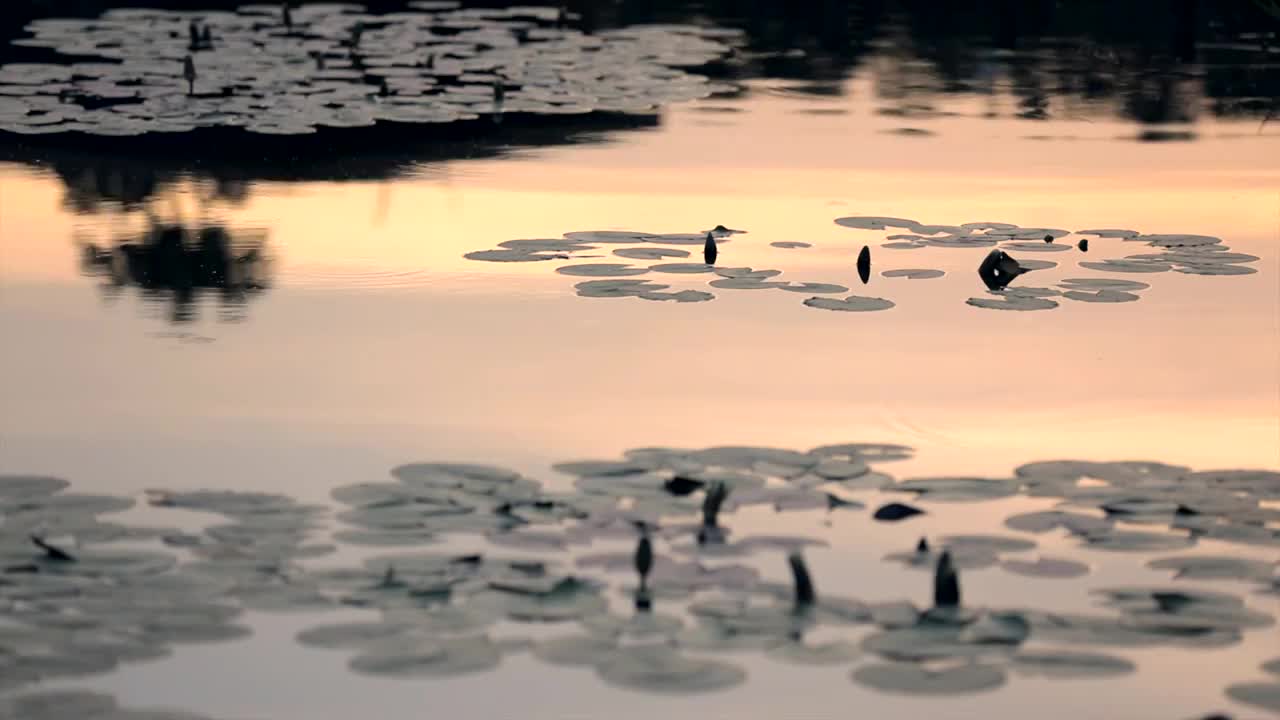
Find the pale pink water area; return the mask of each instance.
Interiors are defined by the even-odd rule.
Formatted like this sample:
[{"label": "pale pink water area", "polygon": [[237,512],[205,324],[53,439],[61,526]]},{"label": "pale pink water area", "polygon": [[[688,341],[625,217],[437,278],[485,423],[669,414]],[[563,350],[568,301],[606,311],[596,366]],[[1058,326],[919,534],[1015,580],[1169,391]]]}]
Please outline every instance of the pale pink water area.
[{"label": "pale pink water area", "polygon": [[[563,489],[570,483],[548,465],[569,458],[614,457],[632,447],[750,444],[802,449],[844,441],[895,442],[917,447],[916,458],[889,468],[895,475],[1007,475],[1021,462],[1066,457],[1101,460],[1149,459],[1204,468],[1280,468],[1280,142],[1274,125],[1203,119],[1190,142],[1137,143],[1133,123],[1097,117],[1040,124],[1010,117],[986,118],[987,102],[954,101],[958,116],[911,121],[875,113],[873,79],[848,80],[843,98],[788,93],[781,81],[753,81],[743,98],[704,100],[667,109],[657,130],[611,134],[606,143],[524,150],[503,158],[445,162],[387,182],[255,182],[242,204],[202,201],[203,181],[189,178],[151,206],[160,217],[205,218],[266,233],[272,284],[224,322],[213,298],[200,300],[193,321],[171,325],[167,300],[148,301],[133,287],[112,295],[80,271],[82,246],[142,226],[140,214],[116,207],[91,215],[64,209],[65,183],[37,166],[0,165],[0,472],[60,475],[87,491],[134,493],[154,486],[255,489],[324,502],[333,486],[383,478],[392,466],[415,460],[462,460],[506,464]],[[733,690],[695,698],[651,696],[607,687],[590,674],[515,656],[495,672],[423,683],[355,676],[342,655],[304,649],[290,640],[312,617],[254,615],[255,635],[244,642],[179,650],[172,660],[133,666],[89,683],[134,704],[164,704],[231,717],[350,718],[824,717],[1178,718],[1225,707],[1254,718],[1221,693],[1277,652],[1275,627],[1249,633],[1241,645],[1216,650],[1125,650],[1140,672],[1099,683],[1018,678],[997,692],[933,700],[881,694],[850,683],[847,667],[807,669],[743,656],[751,679]],[[988,248],[896,250],[879,247],[895,231],[852,230],[832,223],[848,215],[896,216],[936,224],[994,221],[1063,229],[1109,228],[1210,235],[1259,258],[1249,276],[1117,275],[1151,284],[1136,303],[1070,303],[1045,312],[991,312],[964,303],[985,293],[975,270]],[[514,238],[555,238],[579,230],[703,231],[718,224],[748,231],[721,245],[719,265],[783,270],[782,279],[838,283],[897,305],[885,312],[839,313],[805,307],[798,292],[716,290],[712,302],[685,304],[577,297],[574,278],[553,270],[570,262],[482,263],[462,256]],[[941,507],[911,530],[874,523],[863,513],[822,527],[822,514],[744,513],[735,528],[818,533],[832,544],[808,554],[820,587],[866,599],[926,598],[927,576],[879,561],[927,532],[999,532],[1007,515],[1053,503],[1024,499]],[[1089,586],[1160,583],[1169,576],[1142,567],[1148,556],[1082,551],[1060,537],[1041,546],[1094,565],[1087,584],[1024,581],[992,570],[967,577],[973,603],[1084,609]],[[1142,252],[1146,247],[1093,237],[1091,251],[1015,255],[1060,263],[1026,277],[1024,285],[1051,286],[1062,278],[1103,276],[1075,263]],[[943,278],[913,281],[879,275],[893,268],[941,268]],[[1275,561],[1275,549],[1203,545],[1198,548]],[[855,257],[869,244],[873,275],[865,287],[856,277]],[[705,291],[707,275],[645,277]],[[769,578],[786,579],[785,564],[773,556],[756,561]],[[1276,597],[1249,596],[1250,607],[1275,615]],[[910,123],[931,135],[888,132]],[[810,242],[812,248],[773,248],[780,241]]]}]

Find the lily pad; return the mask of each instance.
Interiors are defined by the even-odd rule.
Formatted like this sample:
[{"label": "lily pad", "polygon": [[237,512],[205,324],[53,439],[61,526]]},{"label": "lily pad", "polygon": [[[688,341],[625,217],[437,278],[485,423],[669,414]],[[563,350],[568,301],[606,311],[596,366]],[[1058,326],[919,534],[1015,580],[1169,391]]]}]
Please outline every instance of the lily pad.
[{"label": "lily pad", "polygon": [[685,657],[670,647],[659,645],[641,645],[623,649],[597,668],[597,673],[605,682],[630,689],[671,694],[688,694],[723,690],[742,683],[747,674],[739,668],[726,662]]},{"label": "lily pad", "polygon": [[485,636],[454,638],[408,636],[393,639],[374,645],[352,659],[348,665],[353,671],[364,674],[395,677],[452,676],[486,671],[498,666],[501,659],[501,651]]},{"label": "lily pad", "polygon": [[690,251],[669,248],[651,247],[646,247],[642,248],[622,248],[614,250],[612,254],[629,259],[652,260],[658,260],[671,257],[690,257]]},{"label": "lily pad", "polygon": [[1005,683],[1005,673],[996,665],[966,664],[933,669],[914,664],[893,663],[865,665],[854,671],[851,677],[855,682],[879,691],[918,696],[965,694],[994,690]]},{"label": "lily pad", "polygon": [[888,277],[892,278],[901,277],[909,279],[931,279],[944,276],[945,272],[941,270],[931,269],[895,269],[884,271],[880,274],[884,277]]},{"label": "lily pad", "polygon": [[1231,685],[1226,690],[1226,695],[1232,699],[1241,703],[1273,712],[1280,713],[1280,682],[1254,682]]},{"label": "lily pad", "polygon": [[1016,653],[1011,659],[1010,668],[1019,674],[1056,679],[1066,679],[1112,677],[1120,676],[1135,672],[1136,666],[1132,662],[1123,658],[1104,654],[1057,650],[1026,650]]},{"label": "lily pad", "polygon": [[1080,577],[1088,574],[1090,568],[1086,564],[1067,559],[1048,557],[1040,557],[1033,561],[1014,559],[1003,560],[1000,564],[1004,570],[1016,574],[1031,577],[1068,579]]},{"label": "lily pad", "polygon": [[819,297],[815,296],[805,300],[804,305],[820,309],[847,312],[866,312],[886,310],[895,307],[894,302],[881,298],[851,295],[843,299]]},{"label": "lily pad", "polygon": [[576,276],[601,277],[619,277],[632,276],[649,273],[649,268],[641,268],[628,265],[613,263],[589,263],[585,264],[557,267],[556,272],[567,275]]}]

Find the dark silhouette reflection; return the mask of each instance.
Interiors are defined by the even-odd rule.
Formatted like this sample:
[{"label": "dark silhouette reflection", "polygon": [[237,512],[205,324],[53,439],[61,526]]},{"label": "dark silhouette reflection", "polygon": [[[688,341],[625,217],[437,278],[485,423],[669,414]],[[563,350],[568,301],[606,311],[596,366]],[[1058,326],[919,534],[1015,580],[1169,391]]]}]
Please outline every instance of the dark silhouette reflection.
[{"label": "dark silhouette reflection", "polygon": [[[1204,0],[1176,0],[1154,7],[1140,0],[1061,2],[1046,0],[820,0],[804,3],[744,3],[739,0],[704,0],[693,10],[682,0],[573,0],[569,5],[589,28],[639,22],[705,20],[746,30],[746,46],[731,59],[724,71],[731,76],[795,79],[785,91],[819,98],[844,93],[844,78],[872,70],[876,99],[898,105],[905,101],[923,111],[957,93],[1013,96],[1009,114],[1031,120],[1119,116],[1144,124],[1192,122],[1202,106],[1215,116],[1266,117],[1280,97],[1280,74],[1262,36],[1280,25],[1259,3],[1217,3]],[[1002,113],[993,104],[990,117]]]},{"label": "dark silhouette reflection", "polygon": [[1016,260],[1003,251],[999,250],[992,250],[984,259],[978,269],[978,274],[988,289],[995,291],[1002,290],[1008,286],[1017,276],[1027,272]]},{"label": "dark silhouette reflection", "polygon": [[109,299],[117,295],[122,287],[133,286],[140,288],[145,298],[170,305],[169,320],[180,323],[195,319],[198,302],[202,296],[217,297],[220,320],[231,321],[243,319],[246,302],[269,287],[270,262],[266,255],[262,237],[244,233],[234,236],[226,227],[219,225],[196,227],[162,223],[151,217],[148,229],[139,237],[120,240],[111,248],[88,243],[82,246],[82,269],[86,274],[105,278],[104,291]]}]

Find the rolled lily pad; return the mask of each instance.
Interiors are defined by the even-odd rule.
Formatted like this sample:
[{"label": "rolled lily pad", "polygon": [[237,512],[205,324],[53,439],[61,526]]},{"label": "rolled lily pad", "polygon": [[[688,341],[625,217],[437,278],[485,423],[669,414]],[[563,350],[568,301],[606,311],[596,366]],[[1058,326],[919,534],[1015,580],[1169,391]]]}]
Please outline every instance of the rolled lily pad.
[{"label": "rolled lily pad", "polygon": [[882,277],[888,277],[892,278],[901,277],[909,279],[931,279],[944,276],[945,272],[941,270],[931,269],[894,269],[881,272]]},{"label": "rolled lily pad", "polygon": [[877,509],[873,515],[874,519],[882,521],[894,522],[909,518],[918,515],[924,514],[925,511],[919,509],[912,506],[900,503],[889,503]]},{"label": "rolled lily pad", "polygon": [[996,665],[966,664],[935,669],[930,669],[913,663],[869,664],[853,671],[852,679],[859,684],[884,692],[921,696],[964,694],[994,690],[1005,683],[1005,673]]},{"label": "rolled lily pad", "polygon": [[1057,650],[1025,650],[1017,653],[1011,658],[1010,667],[1014,672],[1025,675],[1055,679],[1066,679],[1112,677],[1120,676],[1135,672],[1136,666],[1132,662],[1123,658],[1104,654]]},{"label": "rolled lily pad", "polygon": [[746,673],[734,665],[720,661],[689,658],[666,646],[658,645],[642,645],[623,649],[597,668],[598,675],[607,683],[636,690],[673,694],[687,694],[723,690],[742,683],[746,677]]},{"label": "rolled lily pad", "polygon": [[1000,564],[1003,569],[1014,574],[1032,577],[1065,579],[1080,577],[1088,574],[1090,568],[1086,564],[1066,559],[1047,557],[1040,557],[1033,561],[1014,559],[1003,560]]},{"label": "rolled lily pad", "polygon": [[865,312],[886,310],[895,307],[894,302],[881,298],[851,295],[842,299],[818,297],[812,297],[805,300],[804,305],[820,309],[847,312]]},{"label": "rolled lily pad", "polygon": [[632,276],[649,273],[649,268],[640,268],[622,264],[610,263],[587,263],[587,264],[563,266],[557,268],[556,272],[567,275],[576,276],[601,277],[617,277]]}]

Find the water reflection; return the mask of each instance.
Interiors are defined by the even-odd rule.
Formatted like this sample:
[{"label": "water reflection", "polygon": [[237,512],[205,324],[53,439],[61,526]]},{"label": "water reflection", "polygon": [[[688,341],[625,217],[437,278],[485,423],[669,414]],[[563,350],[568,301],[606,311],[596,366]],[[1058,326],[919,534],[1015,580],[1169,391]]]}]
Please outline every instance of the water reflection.
[{"label": "water reflection", "polygon": [[[860,0],[807,3],[797,7],[756,3],[747,8],[731,0],[708,0],[697,11],[715,22],[747,30],[747,46],[739,55],[743,75],[802,80],[786,87],[787,92],[818,97],[844,94],[844,78],[863,72],[874,73],[877,99],[900,106],[910,100],[920,113],[964,93],[992,98],[1007,93],[1014,101],[1013,116],[1037,120],[1118,116],[1146,124],[1194,122],[1202,108],[1214,116],[1263,118],[1275,109],[1280,92],[1280,70],[1262,32],[1277,23],[1259,4],[1179,1],[1154,12],[1146,4],[1132,1],[1108,5],[1105,14],[1097,4],[1002,0],[979,4],[979,8],[906,0]],[[688,21],[690,13],[679,1],[627,0],[592,4],[581,1],[569,4],[595,25],[641,21],[644,17]],[[998,104],[990,103],[986,116],[1000,116]]]},{"label": "water reflection", "polygon": [[148,215],[148,229],[140,235],[119,239],[111,247],[85,242],[81,250],[81,269],[84,274],[104,278],[103,289],[106,299],[114,299],[126,285],[140,288],[145,299],[170,306],[168,317],[173,322],[186,322],[196,319],[198,303],[202,295],[217,296],[220,321],[242,320],[248,301],[269,287],[270,263],[264,243],[265,232],[234,231],[222,225],[186,225],[163,222]]}]

